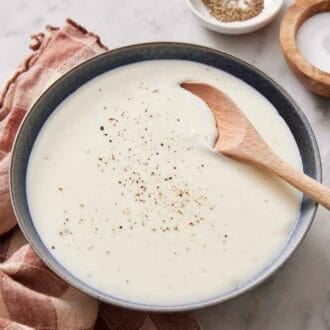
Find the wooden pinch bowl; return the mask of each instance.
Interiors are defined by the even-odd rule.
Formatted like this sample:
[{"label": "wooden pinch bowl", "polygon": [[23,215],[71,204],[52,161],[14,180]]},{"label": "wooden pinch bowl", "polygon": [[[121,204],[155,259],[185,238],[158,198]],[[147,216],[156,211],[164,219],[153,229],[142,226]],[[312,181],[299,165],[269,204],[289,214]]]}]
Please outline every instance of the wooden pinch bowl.
[{"label": "wooden pinch bowl", "polygon": [[305,87],[309,89],[314,93],[321,96],[330,98],[330,73],[325,72],[317,68],[307,61],[299,51],[296,41],[296,34],[302,24],[309,18],[322,12],[330,11],[330,0],[296,0],[288,9],[282,20],[280,30],[280,41],[282,50],[287,63],[292,71]]}]

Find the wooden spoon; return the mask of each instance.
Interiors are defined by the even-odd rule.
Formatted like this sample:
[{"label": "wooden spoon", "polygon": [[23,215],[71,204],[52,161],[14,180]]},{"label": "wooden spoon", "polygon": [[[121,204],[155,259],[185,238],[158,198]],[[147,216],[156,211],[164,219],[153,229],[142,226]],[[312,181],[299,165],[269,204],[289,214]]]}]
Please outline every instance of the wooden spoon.
[{"label": "wooden spoon", "polygon": [[265,142],[255,129],[247,118],[233,101],[229,97],[219,90],[207,84],[187,81],[182,83],[181,87],[189,91],[193,94],[201,98],[209,107],[212,111],[215,117],[218,130],[218,137],[215,143],[215,148],[224,155],[232,158],[258,167],[271,172],[304,193],[315,201],[330,209],[330,190],[315,180],[297,170],[280,159]]}]

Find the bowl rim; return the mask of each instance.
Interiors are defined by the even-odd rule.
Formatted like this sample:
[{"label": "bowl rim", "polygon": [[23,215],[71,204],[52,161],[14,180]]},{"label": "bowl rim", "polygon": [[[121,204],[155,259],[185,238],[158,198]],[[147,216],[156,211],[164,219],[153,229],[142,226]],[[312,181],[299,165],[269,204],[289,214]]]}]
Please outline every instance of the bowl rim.
[{"label": "bowl rim", "polygon": [[[23,127],[28,123],[31,115],[38,104],[42,102],[45,95],[58,85],[65,81],[70,74],[75,71],[80,70],[84,67],[96,62],[101,58],[106,58],[114,54],[129,50],[133,51],[140,48],[161,47],[169,46],[172,47],[188,47],[196,50],[200,50],[232,61],[246,67],[269,82],[275,88],[289,101],[304,124],[312,146],[312,152],[315,158],[315,177],[317,181],[322,181],[322,170],[320,154],[317,142],[311,126],[307,118],[291,97],[282,87],[271,78],[260,70],[247,62],[227,53],[207,47],[195,44],[169,41],[170,42],[151,42],[134,44],[110,50],[95,56],[87,60],[72,68],[46,88],[34,103],[30,110],[25,116],[18,129],[12,148],[12,155],[9,170],[9,189],[12,205],[17,222],[20,228],[28,242],[44,263],[57,275],[72,286],[89,295],[96,298],[101,301],[121,307],[139,311],[160,312],[178,312],[194,310],[215,305],[237,297],[253,289],[261,284],[280,268],[289,259],[299,246],[309,230],[313,222],[318,206],[316,203],[312,203],[307,226],[302,234],[295,242],[281,259],[278,263],[272,262],[269,268],[261,273],[257,278],[247,284],[237,288],[234,292],[227,294],[220,293],[216,296],[199,302],[186,303],[181,305],[160,305],[146,304],[128,301],[122,299],[99,291],[83,282],[79,283],[77,278],[67,270],[66,271],[70,276],[53,264],[49,257],[44,254],[27,232],[28,230],[25,224],[25,220],[19,216],[19,208],[13,188],[13,180],[15,173],[13,169],[16,165],[18,155],[17,148]],[[279,251],[281,255],[283,251]]]},{"label": "bowl rim", "polygon": [[[262,14],[262,12],[258,15],[248,20],[243,21],[227,22],[222,22],[213,18],[209,18],[201,13],[195,6],[193,3],[193,0],[185,0],[189,8],[194,15],[198,18],[206,25],[211,26],[215,28],[222,33],[237,34],[241,34],[248,33],[254,31],[253,27],[257,29],[260,27],[261,28],[270,21],[278,15],[284,3],[284,0],[273,0],[274,4],[272,6],[271,10],[266,14]],[[203,1],[199,0],[197,1]]]}]

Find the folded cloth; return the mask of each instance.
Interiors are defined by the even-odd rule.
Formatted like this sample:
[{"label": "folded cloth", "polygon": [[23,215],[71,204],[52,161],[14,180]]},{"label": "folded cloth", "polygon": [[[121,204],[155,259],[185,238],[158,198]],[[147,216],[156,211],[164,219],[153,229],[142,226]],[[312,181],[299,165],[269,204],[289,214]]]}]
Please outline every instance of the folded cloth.
[{"label": "folded cloth", "polygon": [[125,330],[136,329],[151,330],[155,329],[164,330],[176,329],[181,330],[200,330],[198,323],[192,314],[188,313],[174,314],[159,314],[130,311],[102,303],[70,286],[49,270],[29,245],[20,231],[16,226],[16,220],[11,206],[8,185],[8,172],[11,149],[16,131],[25,114],[42,91],[46,88],[55,80],[71,68],[83,61],[107,50],[98,37],[74,22],[68,18],[63,28],[47,27],[47,34],[42,33],[32,36],[32,43],[30,47],[34,52],[26,58],[6,85],[0,97],[0,253],[0,329],[99,329],[103,330],[112,329]]}]

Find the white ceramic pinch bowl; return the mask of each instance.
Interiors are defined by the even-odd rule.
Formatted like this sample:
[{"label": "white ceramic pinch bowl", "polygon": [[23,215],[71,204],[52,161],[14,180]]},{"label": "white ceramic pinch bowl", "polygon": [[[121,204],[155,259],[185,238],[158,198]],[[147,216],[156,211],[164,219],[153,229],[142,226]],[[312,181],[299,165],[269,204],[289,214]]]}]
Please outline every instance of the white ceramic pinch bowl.
[{"label": "white ceramic pinch bowl", "polygon": [[279,13],[283,5],[284,1],[282,0],[264,0],[264,8],[260,14],[250,19],[244,21],[226,22],[222,22],[218,20],[209,13],[207,9],[202,0],[186,0],[187,4],[190,9],[200,22],[204,26],[209,29],[219,33],[231,35],[237,35],[250,33],[260,29],[272,22]]}]

